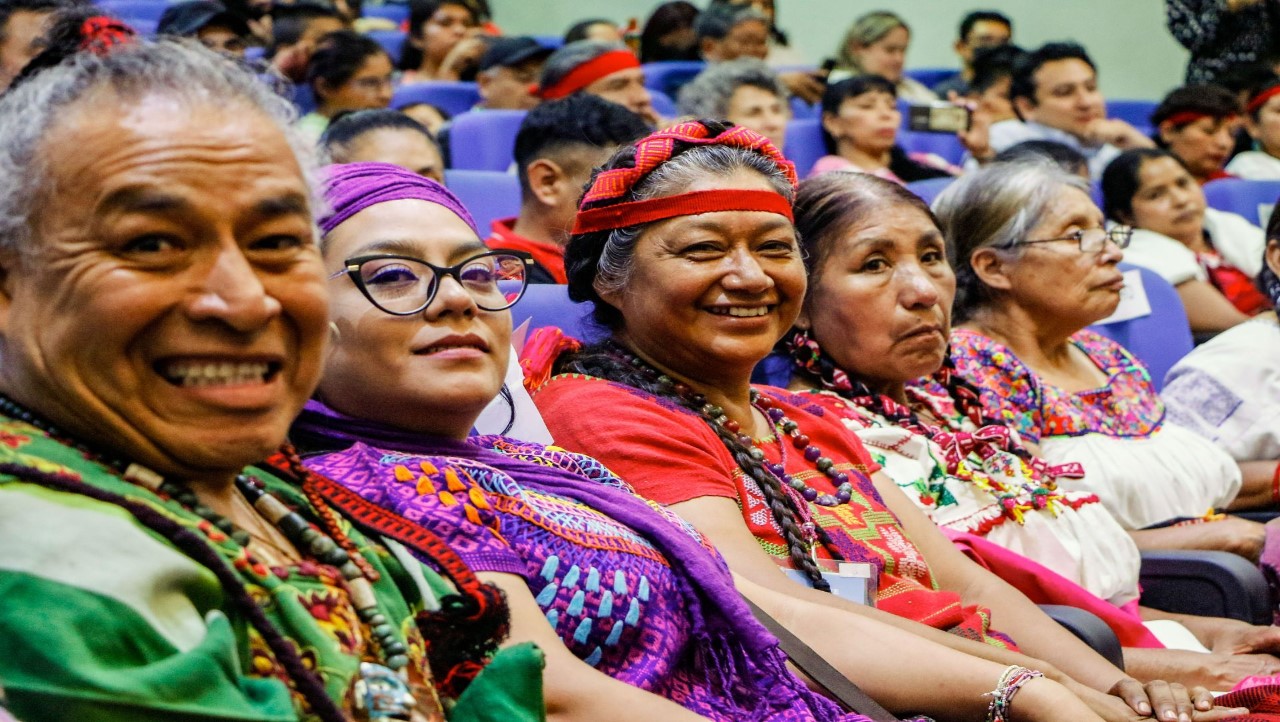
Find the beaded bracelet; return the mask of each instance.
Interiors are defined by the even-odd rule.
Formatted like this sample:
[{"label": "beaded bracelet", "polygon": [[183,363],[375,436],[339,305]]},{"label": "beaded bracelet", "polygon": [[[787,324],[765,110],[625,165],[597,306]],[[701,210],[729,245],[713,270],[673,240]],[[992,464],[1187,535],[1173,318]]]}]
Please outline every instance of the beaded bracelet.
[{"label": "beaded bracelet", "polygon": [[1043,676],[1041,672],[1016,665],[1011,665],[1004,670],[994,690],[984,695],[991,697],[986,722],[1010,722],[1009,712],[1014,696],[1022,686],[1031,680]]}]

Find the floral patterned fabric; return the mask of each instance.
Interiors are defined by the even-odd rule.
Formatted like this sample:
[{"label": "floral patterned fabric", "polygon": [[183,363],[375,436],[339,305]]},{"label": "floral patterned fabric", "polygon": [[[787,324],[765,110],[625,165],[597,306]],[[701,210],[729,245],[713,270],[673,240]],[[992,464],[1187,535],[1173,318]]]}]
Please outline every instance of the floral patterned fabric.
[{"label": "floral patterned fabric", "polygon": [[[391,509],[441,535],[474,569],[522,576],[553,629],[575,656],[611,677],[668,698],[714,720],[860,720],[865,718],[841,714],[828,700],[809,696],[795,676],[770,691],[767,711],[747,710],[739,700],[760,696],[742,678],[722,683],[738,689],[730,695],[717,683],[695,647],[689,599],[667,557],[640,533],[580,501],[539,487],[536,469],[520,477],[518,463],[500,469],[474,458],[390,452],[358,442],[347,450],[307,459],[309,467],[338,480],[369,501]],[[471,438],[470,444],[531,464],[557,468],[578,475],[583,483],[610,486],[631,495],[631,488],[593,459],[558,449],[493,436]],[[728,569],[693,527],[656,503],[646,502],[653,513],[684,534],[714,560],[715,569],[727,578]]]},{"label": "floral patterned fabric", "polygon": [[[890,423],[887,419],[832,392],[812,392],[811,399],[840,418],[854,432],[907,497],[939,526],[952,531],[986,537],[1001,546],[1041,564],[1117,606],[1138,598],[1139,553],[1132,540],[1091,493],[1063,490],[994,439],[963,444],[971,449],[955,467],[955,473],[947,473],[946,452],[933,439]],[[936,436],[974,435],[980,430],[958,411],[945,388],[931,379],[921,379],[907,390],[913,408],[924,409],[941,425]]]},{"label": "floral patterned fabric", "polygon": [[1098,433],[1114,437],[1149,437],[1160,429],[1165,411],[1146,368],[1120,345],[1086,328],[1073,336],[1071,342],[1088,356],[1109,379],[1104,386],[1072,394],[1052,385],[1045,384],[1005,346],[971,330],[957,329],[952,333],[952,356],[960,373],[982,389],[983,406],[995,417],[1002,419],[1030,441],[1037,442],[1046,437]]},{"label": "floral patterned fabric", "polygon": [[1073,393],[1045,382],[1006,346],[975,331],[957,328],[951,335],[951,354],[959,373],[979,388],[984,411],[1040,445],[1041,456],[1051,463],[1078,462],[1085,470],[1084,478],[1063,480],[1062,487],[1093,492],[1126,529],[1139,529],[1181,518],[1200,517],[1214,507],[1225,505],[1237,494],[1241,481],[1239,469],[1229,456],[1198,435],[1165,420],[1165,409],[1144,366],[1118,344],[1086,328],[1071,337],[1071,341],[1107,376],[1105,386]]}]

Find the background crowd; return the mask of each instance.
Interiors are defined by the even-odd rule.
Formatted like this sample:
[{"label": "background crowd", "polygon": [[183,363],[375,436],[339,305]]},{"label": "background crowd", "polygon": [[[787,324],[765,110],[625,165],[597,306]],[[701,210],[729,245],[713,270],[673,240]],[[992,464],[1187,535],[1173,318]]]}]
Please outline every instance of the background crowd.
[{"label": "background crowd", "polygon": [[955,69],[912,67],[913,26],[890,8],[849,11],[838,45],[818,51],[783,22],[804,0],[663,1],[635,17],[581,17],[557,37],[521,33],[483,0],[184,0],[0,0],[0,720],[848,720],[1279,720],[1280,708],[1280,213],[1280,0],[1166,0],[1166,32],[1190,52],[1184,85],[1152,91],[1158,102],[1103,97],[1095,56],[1071,38],[1024,42],[1014,15],[973,8],[954,30]]}]

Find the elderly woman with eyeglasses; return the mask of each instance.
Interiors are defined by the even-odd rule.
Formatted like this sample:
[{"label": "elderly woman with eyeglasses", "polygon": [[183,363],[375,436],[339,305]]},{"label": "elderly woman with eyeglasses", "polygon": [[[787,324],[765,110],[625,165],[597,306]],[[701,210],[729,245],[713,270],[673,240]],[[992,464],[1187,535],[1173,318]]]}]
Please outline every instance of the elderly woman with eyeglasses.
[{"label": "elderly woman with eyeglasses", "polygon": [[[1086,328],[1114,313],[1125,281],[1118,265],[1131,232],[1126,226],[1104,230],[1102,214],[1091,200],[1084,181],[1044,164],[997,164],[963,178],[937,199],[934,209],[946,240],[958,287],[953,314],[959,326],[951,334],[951,355],[960,373],[979,388],[985,412],[1018,431],[1051,464],[1078,462],[1083,466],[1083,479],[1062,481],[1063,488],[1081,488],[1096,494],[1143,548],[1189,548],[1227,550],[1257,560],[1263,543],[1263,525],[1234,518],[1224,519],[1206,512],[1234,505],[1250,505],[1270,495],[1269,487],[1242,487],[1240,469],[1229,456],[1202,437],[1165,419],[1164,407],[1143,364],[1116,343]],[[1177,524],[1192,519],[1211,523]]]},{"label": "elderly woman with eyeglasses", "polygon": [[[956,374],[946,355],[956,283],[936,221],[923,201],[901,186],[862,174],[832,174],[803,182],[796,202],[797,228],[805,248],[811,283],[795,332],[785,342],[794,364],[790,387],[838,418],[862,441],[908,499],[988,567],[1039,602],[1083,607],[1108,620],[1122,643],[1127,671],[1139,677],[1157,674],[1186,683],[1195,680],[1217,689],[1228,689],[1261,667],[1280,664],[1270,656],[1249,653],[1280,637],[1275,627],[1257,627],[1234,620],[1176,616],[1138,607],[1139,556],[1136,544],[1092,493],[1059,488],[1058,483],[1082,475],[1078,465],[1049,465],[1029,451],[1009,428],[983,411],[976,390]],[[1214,656],[1186,652],[1203,645],[1214,649]],[[1174,649],[1156,649],[1150,631]],[[1142,619],[1161,621],[1145,628]]]},{"label": "elderly woman with eyeglasses", "polygon": [[401,535],[405,525],[305,469],[285,441],[287,429],[319,380],[328,332],[328,291],[315,239],[308,145],[298,135],[291,106],[229,60],[186,43],[129,41],[128,30],[106,17],[75,22],[87,51],[29,77],[0,98],[0,262],[5,280],[0,297],[0,600],[0,679],[14,715],[28,722],[218,720],[322,721],[479,719],[497,706],[517,720],[541,719],[541,654],[525,644],[491,655],[505,634],[508,610],[498,591],[481,583],[457,555],[425,534]]}]

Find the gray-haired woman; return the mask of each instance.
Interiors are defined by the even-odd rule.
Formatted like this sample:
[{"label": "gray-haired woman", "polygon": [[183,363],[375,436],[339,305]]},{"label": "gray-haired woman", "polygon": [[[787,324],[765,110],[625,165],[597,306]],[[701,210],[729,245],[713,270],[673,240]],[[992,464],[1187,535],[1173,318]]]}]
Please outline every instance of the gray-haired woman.
[{"label": "gray-haired woman", "polygon": [[748,128],[764,136],[780,148],[784,146],[786,126],[791,116],[787,90],[778,77],[762,60],[741,58],[711,65],[682,88],[678,97],[678,111],[684,117],[724,119]]},{"label": "gray-haired woman", "polygon": [[[1083,180],[1048,164],[994,164],[963,177],[938,197],[935,207],[958,285],[953,314],[959,326],[951,335],[951,353],[961,374],[981,389],[984,410],[1039,446],[1040,454],[1052,464],[1078,462],[1085,468],[1083,480],[1062,483],[1095,493],[1142,547],[1220,549],[1256,559],[1262,548],[1263,526],[1235,518],[1205,517],[1206,510],[1230,506],[1251,506],[1268,500],[1269,487],[1241,487],[1241,472],[1233,460],[1207,440],[1165,419],[1163,406],[1142,363],[1117,344],[1086,328],[1114,312],[1126,279],[1117,267],[1131,232],[1126,226],[1107,230]],[[1213,523],[1169,526],[1172,521],[1201,518]]]},{"label": "gray-haired woman", "polygon": [[[508,620],[505,603],[441,543],[371,512],[305,469],[284,442],[288,426],[317,383],[328,333],[328,285],[314,235],[308,150],[293,128],[294,110],[250,75],[211,51],[173,41],[142,43],[110,18],[94,17],[74,27],[71,48],[92,48],[28,78],[0,98],[0,349],[0,549],[0,675],[13,713],[23,720],[256,720],[445,719],[476,719],[476,705],[509,705],[516,719],[542,718],[540,652],[528,645],[501,652],[478,678]],[[410,556],[406,548],[428,559],[453,582]],[[402,542],[384,546],[382,533]]]}]

